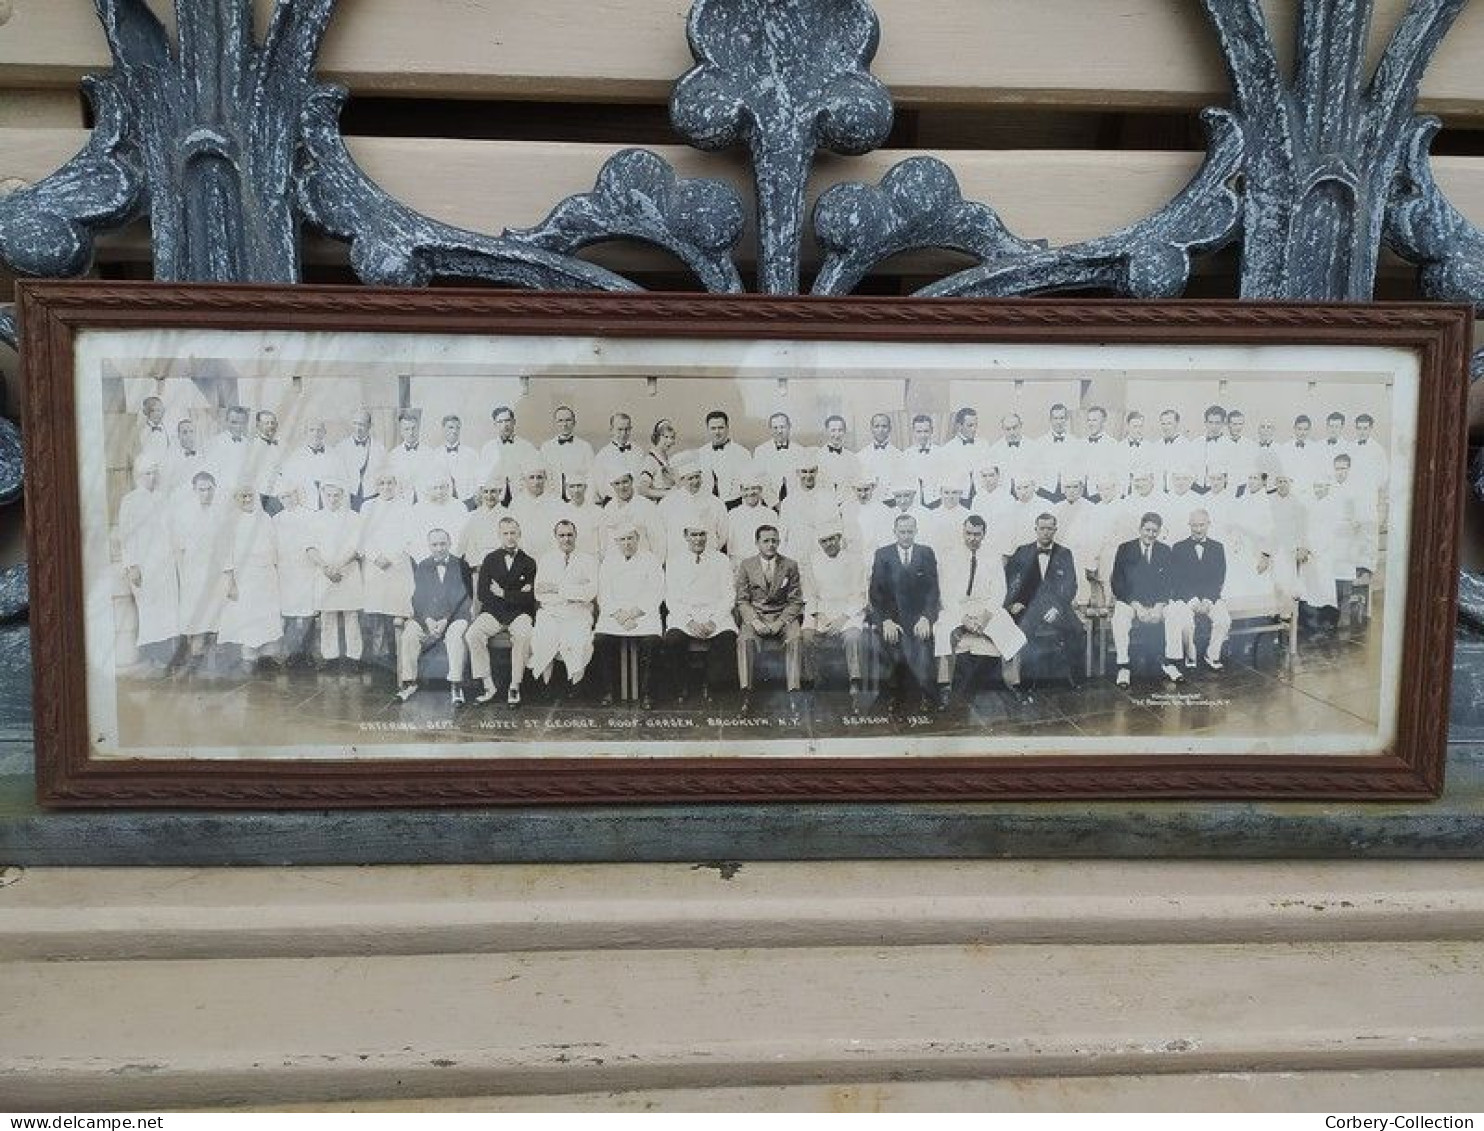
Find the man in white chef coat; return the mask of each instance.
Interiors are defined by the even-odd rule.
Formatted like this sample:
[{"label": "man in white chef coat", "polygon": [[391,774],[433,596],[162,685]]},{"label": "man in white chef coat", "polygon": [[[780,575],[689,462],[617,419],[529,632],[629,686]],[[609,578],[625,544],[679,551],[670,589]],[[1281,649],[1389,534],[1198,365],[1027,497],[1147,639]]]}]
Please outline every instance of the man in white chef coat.
[{"label": "man in white chef coat", "polygon": [[[684,531],[685,548],[669,557],[665,564],[664,600],[669,624],[662,641],[668,675],[662,683],[673,690],[676,702],[682,704],[696,694],[689,671],[689,660],[694,641],[705,643],[705,674],[698,690],[701,701],[709,701],[711,688],[724,686],[730,680],[736,652],[735,594],[733,568],[727,557],[709,546],[709,532],[704,525],[693,525]],[[730,513],[740,513],[742,506]]]}]

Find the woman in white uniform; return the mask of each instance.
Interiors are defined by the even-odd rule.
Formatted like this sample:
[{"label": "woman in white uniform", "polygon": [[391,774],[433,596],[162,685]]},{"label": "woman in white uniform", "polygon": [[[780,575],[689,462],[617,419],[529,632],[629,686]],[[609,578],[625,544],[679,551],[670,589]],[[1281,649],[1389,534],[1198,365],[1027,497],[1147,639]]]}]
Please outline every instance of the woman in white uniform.
[{"label": "woman in white uniform", "polygon": [[219,642],[240,645],[242,665],[251,667],[261,658],[275,650],[283,636],[276,545],[272,521],[263,509],[257,492],[244,485],[233,492],[234,510],[225,524],[228,554],[224,569],[226,588],[219,635]]},{"label": "woman in white uniform", "polygon": [[134,601],[138,621],[136,639],[142,661],[157,674],[170,664],[178,644],[179,626],[179,585],[171,535],[171,508],[164,505],[168,495],[163,485],[163,471],[159,457],[152,455],[138,458],[133,469],[136,487],[122,498],[118,514],[118,533],[123,567]]}]

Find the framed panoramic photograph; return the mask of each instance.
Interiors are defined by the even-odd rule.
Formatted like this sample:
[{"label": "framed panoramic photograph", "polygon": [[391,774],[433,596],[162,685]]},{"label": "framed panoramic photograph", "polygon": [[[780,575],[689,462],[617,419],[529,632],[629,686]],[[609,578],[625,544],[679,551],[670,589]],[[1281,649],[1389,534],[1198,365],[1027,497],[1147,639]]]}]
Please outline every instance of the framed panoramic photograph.
[{"label": "framed panoramic photograph", "polygon": [[1420,798],[1442,786],[1465,440],[1469,310],[1448,306],[761,298],[75,283],[21,284],[39,790],[51,806],[295,807],[620,802],[1182,798]]}]

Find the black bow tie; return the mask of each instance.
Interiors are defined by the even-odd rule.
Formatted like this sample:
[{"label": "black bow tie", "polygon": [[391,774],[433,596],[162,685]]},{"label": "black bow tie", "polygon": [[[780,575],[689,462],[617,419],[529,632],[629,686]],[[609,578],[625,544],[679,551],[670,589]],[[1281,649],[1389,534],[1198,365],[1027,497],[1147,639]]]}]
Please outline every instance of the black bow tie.
[{"label": "black bow tie", "polygon": [[325,452],[325,448],[323,446],[317,447],[311,446],[309,450],[315,454],[322,454]]},{"label": "black bow tie", "polygon": [[827,450],[834,454],[838,455],[843,453],[843,449],[839,447],[827,446]]},{"label": "black bow tie", "polygon": [[775,441],[775,450],[788,450],[790,445],[786,442],[780,444]]},{"label": "black bow tie", "polygon": [[875,450],[885,450],[890,446],[886,443],[875,443],[874,446]]},{"label": "black bow tie", "polygon": [[570,436],[566,437],[558,437],[556,442],[560,445],[565,445],[570,444],[574,441],[575,437]]},{"label": "black bow tie", "polygon": [[961,443],[965,446],[972,446],[975,441],[971,439],[961,438]]},{"label": "black bow tie", "polygon": [[1100,433],[1099,435],[1087,436],[1087,442],[1091,443],[1095,443],[1100,442],[1103,437]]},{"label": "black bow tie", "polygon": [[614,445],[621,452],[627,452],[631,450],[632,444],[624,444]]},{"label": "black bow tie", "polygon": [[1129,440],[1128,443],[1130,447],[1136,448],[1141,446],[1141,441],[1137,440]]},{"label": "black bow tie", "polygon": [[445,449],[446,453],[453,454],[457,453],[459,451],[459,447],[460,446],[456,445],[451,447],[446,446]]},{"label": "black bow tie", "polygon": [[157,432],[163,432],[164,430],[162,426],[158,425],[150,425],[150,430]]},{"label": "black bow tie", "polygon": [[1020,441],[1016,440],[1017,441],[1007,441],[1007,446],[1014,448],[1018,448],[1020,445]]},{"label": "black bow tie", "polygon": [[727,443],[712,443],[712,451],[720,451],[725,449]]},{"label": "black bow tie", "polygon": [[1052,547],[1045,547],[1043,548],[1038,548],[1038,554],[1044,556],[1052,554]]},{"label": "black bow tie", "polygon": [[1163,440],[1166,445],[1172,444],[1176,441],[1174,437],[1170,437]]},{"label": "black bow tie", "polygon": [[1334,446],[1339,442],[1335,439],[1328,439],[1327,444],[1331,446]]},{"label": "black bow tie", "polygon": [[918,451],[922,454],[927,454],[931,451],[930,447],[919,447]]},{"label": "black bow tie", "polygon": [[268,445],[277,446],[278,441],[275,439],[262,438],[262,442]]},{"label": "black bow tie", "polygon": [[501,437],[501,443],[506,445],[513,444],[514,441],[514,437],[507,438]]},{"label": "black bow tie", "polygon": [[408,452],[412,452],[418,450],[418,445],[408,445],[404,444],[404,449]]},{"label": "black bow tie", "polygon": [[1065,441],[1065,435],[1057,435],[1052,437],[1054,442],[1061,443]]},{"label": "black bow tie", "polygon": [[184,449],[182,454],[186,457],[193,457],[197,454],[195,449]]},{"label": "black bow tie", "polygon": [[370,439],[353,439],[354,445],[364,447],[368,445]]},{"label": "black bow tie", "polygon": [[232,442],[237,443],[243,442],[243,437],[237,436],[232,436],[231,438]]}]

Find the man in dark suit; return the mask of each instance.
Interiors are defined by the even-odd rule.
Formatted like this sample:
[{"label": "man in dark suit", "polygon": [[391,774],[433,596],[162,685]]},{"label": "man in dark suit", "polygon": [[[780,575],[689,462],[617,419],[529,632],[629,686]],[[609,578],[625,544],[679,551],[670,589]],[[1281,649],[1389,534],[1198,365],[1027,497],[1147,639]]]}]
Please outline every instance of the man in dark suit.
[{"label": "man in dark suit", "polygon": [[894,544],[877,548],[873,557],[868,593],[868,618],[882,633],[887,664],[894,678],[897,710],[904,709],[908,679],[915,683],[922,710],[939,707],[933,660],[933,624],[942,612],[938,563],[932,548],[915,544],[918,520],[910,514],[901,514],[893,523]]},{"label": "man in dark suit", "polygon": [[528,664],[536,605],[534,589],[537,567],[534,558],[520,548],[521,528],[515,518],[505,517],[497,523],[500,546],[486,555],[479,568],[475,589],[477,612],[466,634],[472,677],[482,682],[483,690],[474,702],[484,704],[496,697],[489,649],[490,641],[506,632],[511,642],[511,677],[507,690],[507,703],[512,706],[520,704],[522,676]]},{"label": "man in dark suit", "polygon": [[1141,517],[1138,537],[1118,546],[1110,579],[1110,587],[1115,603],[1111,619],[1118,668],[1115,682],[1125,689],[1130,685],[1129,646],[1133,622],[1164,625],[1165,661],[1161,671],[1174,683],[1183,678],[1178,665],[1183,653],[1182,632],[1183,618],[1177,609],[1174,616],[1168,615],[1172,599],[1171,549],[1158,539],[1163,523],[1161,515],[1148,511]]},{"label": "man in dark suit", "polygon": [[[1072,668],[1073,658],[1081,652],[1083,626],[1073,607],[1078,585],[1077,567],[1071,550],[1055,541],[1059,521],[1050,512],[1042,512],[1035,520],[1036,540],[1016,548],[1006,562],[1006,608],[1029,641],[1037,643],[1051,642],[1063,655],[1067,682],[1076,683]],[[1021,659],[1018,655],[1013,662],[1017,669]]]},{"label": "man in dark suit", "polygon": [[756,529],[755,542],[758,553],[738,563],[735,581],[735,608],[740,628],[737,641],[738,672],[742,696],[742,711],[747,714],[752,709],[751,688],[756,655],[763,639],[782,639],[785,653],[786,684],[792,706],[797,708],[796,697],[801,685],[802,663],[802,615],[804,604],[800,571],[797,563],[779,553],[780,533],[774,525],[761,525]]},{"label": "man in dark suit", "polygon": [[468,629],[471,603],[471,580],[467,563],[451,554],[451,536],[439,527],[428,532],[430,556],[415,564],[411,615],[404,623],[400,644],[398,662],[401,685],[396,697],[404,702],[416,694],[418,660],[422,651],[441,640],[445,643],[448,657],[448,679],[451,703],[461,705],[464,701],[462,685],[465,657],[465,635]]},{"label": "man in dark suit", "polygon": [[1205,661],[1211,671],[1220,671],[1222,649],[1229,635],[1232,619],[1223,597],[1226,574],[1226,560],[1223,544],[1209,537],[1210,516],[1203,508],[1192,512],[1189,519],[1190,537],[1174,544],[1171,555],[1171,582],[1173,603],[1178,603],[1185,611],[1179,612],[1186,669],[1196,668],[1195,626],[1197,617],[1205,617],[1211,626]]}]

